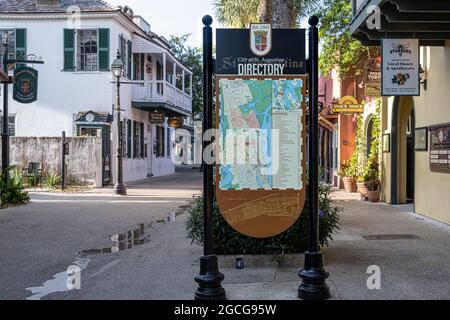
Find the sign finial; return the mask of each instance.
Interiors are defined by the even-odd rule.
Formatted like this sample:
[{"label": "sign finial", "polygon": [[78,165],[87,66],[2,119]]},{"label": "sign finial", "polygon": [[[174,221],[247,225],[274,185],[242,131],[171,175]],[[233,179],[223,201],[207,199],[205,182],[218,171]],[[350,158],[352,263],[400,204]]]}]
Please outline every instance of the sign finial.
[{"label": "sign finial", "polygon": [[205,15],[202,19],[203,24],[206,26],[210,26],[212,24],[213,20],[213,18],[209,15]]},{"label": "sign finial", "polygon": [[309,25],[312,26],[317,26],[319,22],[319,18],[315,15],[314,15],[310,17],[308,21]]}]

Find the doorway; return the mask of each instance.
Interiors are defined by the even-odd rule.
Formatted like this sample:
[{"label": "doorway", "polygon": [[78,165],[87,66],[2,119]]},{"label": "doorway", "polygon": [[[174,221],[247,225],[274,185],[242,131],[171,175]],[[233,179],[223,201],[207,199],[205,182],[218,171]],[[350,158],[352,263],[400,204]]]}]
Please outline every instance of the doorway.
[{"label": "doorway", "polygon": [[97,137],[102,139],[102,182],[103,186],[111,185],[111,152],[110,129],[110,125],[95,125],[87,123],[85,124],[77,124],[77,135],[80,136]]},{"label": "doorway", "polygon": [[415,121],[414,102],[412,97],[397,97],[394,102],[392,117],[392,125],[391,132],[392,136],[391,155],[392,162],[391,167],[391,204],[398,204],[414,203],[415,185]]},{"label": "doorway", "polygon": [[415,135],[414,137],[415,129],[415,124],[414,113],[412,109],[408,120],[406,136],[407,142],[407,153],[406,157],[407,163],[406,188],[406,203],[414,203],[415,181],[415,146],[414,148],[415,140]]}]

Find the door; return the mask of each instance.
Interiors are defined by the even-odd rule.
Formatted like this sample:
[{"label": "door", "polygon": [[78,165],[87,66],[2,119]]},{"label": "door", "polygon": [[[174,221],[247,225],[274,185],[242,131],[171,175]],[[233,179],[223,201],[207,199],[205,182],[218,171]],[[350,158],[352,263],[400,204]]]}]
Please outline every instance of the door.
[{"label": "door", "polygon": [[147,173],[147,177],[151,177],[153,176],[152,171],[153,150],[153,145],[152,140],[153,142],[152,129],[152,125],[150,124],[148,124],[147,131],[147,140],[145,146],[146,144],[146,151]]},{"label": "door", "polygon": [[78,132],[79,136],[83,136],[98,137],[102,139],[102,182],[103,186],[111,185],[111,150],[110,131],[110,127],[106,125],[99,126],[85,125],[80,125]]}]

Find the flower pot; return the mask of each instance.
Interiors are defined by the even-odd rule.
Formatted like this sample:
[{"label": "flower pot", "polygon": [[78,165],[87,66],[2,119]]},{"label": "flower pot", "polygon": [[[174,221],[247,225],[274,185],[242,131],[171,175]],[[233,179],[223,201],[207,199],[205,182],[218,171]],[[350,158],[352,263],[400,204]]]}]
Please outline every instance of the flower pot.
[{"label": "flower pot", "polygon": [[368,198],[370,202],[379,202],[380,200],[380,190],[376,190],[378,191],[368,191]]},{"label": "flower pot", "polygon": [[358,191],[361,195],[361,200],[363,200],[367,201],[368,199],[368,188],[366,186],[365,182],[361,182],[363,183],[357,183],[357,189]]},{"label": "flower pot", "polygon": [[357,191],[357,187],[356,180],[352,177],[345,177],[344,176],[343,181],[345,192],[350,193],[354,193]]}]

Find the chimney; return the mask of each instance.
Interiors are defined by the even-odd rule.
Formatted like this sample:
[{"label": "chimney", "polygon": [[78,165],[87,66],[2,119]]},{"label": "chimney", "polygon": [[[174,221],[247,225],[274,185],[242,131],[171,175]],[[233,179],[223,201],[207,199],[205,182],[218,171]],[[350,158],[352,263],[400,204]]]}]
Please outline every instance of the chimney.
[{"label": "chimney", "polygon": [[60,6],[61,2],[61,0],[36,0],[37,7],[38,6]]}]

